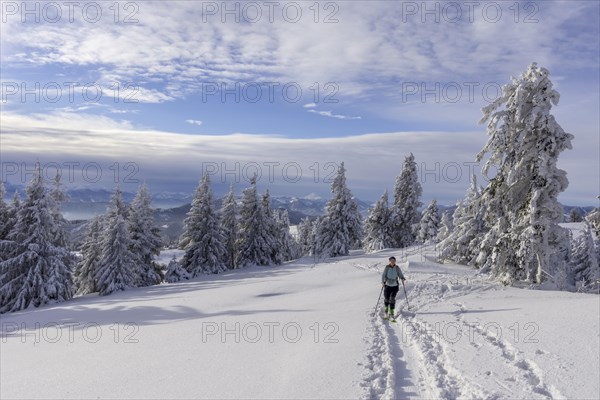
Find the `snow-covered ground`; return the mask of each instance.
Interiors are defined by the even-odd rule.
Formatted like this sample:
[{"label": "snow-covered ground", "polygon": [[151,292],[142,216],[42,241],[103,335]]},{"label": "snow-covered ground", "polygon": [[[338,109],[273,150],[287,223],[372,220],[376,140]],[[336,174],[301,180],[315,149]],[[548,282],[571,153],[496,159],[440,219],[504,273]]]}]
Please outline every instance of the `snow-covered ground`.
[{"label": "snow-covered ground", "polygon": [[[114,398],[181,399],[204,398],[431,398],[502,399],[566,398],[589,399],[600,397],[599,331],[600,298],[596,295],[504,287],[476,275],[474,271],[461,265],[433,263],[431,249],[412,249],[402,254],[392,249],[369,255],[359,253],[313,265],[311,257],[274,267],[256,267],[179,283],[132,289],[102,298],[93,293],[67,302],[1,316],[0,399],[33,398]],[[383,321],[379,315],[371,315],[380,290],[380,273],[390,254],[396,255],[407,278],[408,300],[416,315],[406,313],[394,324]],[[404,294],[400,291],[397,302],[405,308]]]}]

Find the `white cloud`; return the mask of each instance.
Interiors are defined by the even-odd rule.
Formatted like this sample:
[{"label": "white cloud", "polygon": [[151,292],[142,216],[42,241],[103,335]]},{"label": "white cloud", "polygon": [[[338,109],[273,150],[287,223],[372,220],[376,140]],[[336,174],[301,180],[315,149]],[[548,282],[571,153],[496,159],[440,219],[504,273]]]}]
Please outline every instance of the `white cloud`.
[{"label": "white cloud", "polygon": [[361,117],[359,116],[349,116],[338,114],[334,114],[330,111],[321,111],[313,109],[309,109],[308,112],[314,113],[322,116],[339,119],[348,120],[354,120],[361,119]]},{"label": "white cloud", "polygon": [[[315,24],[312,11],[302,3],[304,17],[297,23],[285,22],[279,7],[275,22],[269,22],[265,13],[257,24],[235,23],[231,17],[224,24],[219,14],[202,23],[201,2],[141,2],[137,24],[115,24],[110,17],[94,24],[79,20],[74,23],[48,24],[18,24],[20,16],[10,16],[2,28],[3,67],[61,65],[99,68],[93,79],[109,85],[113,82],[133,82],[141,86],[139,102],[165,102],[198,92],[203,81],[259,81],[296,82],[308,90],[316,81],[322,85],[331,82],[339,84],[339,97],[348,98],[378,96],[372,90],[376,85],[393,86],[404,80],[435,81],[506,79],[509,74],[524,70],[529,62],[536,60],[546,67],[561,69],[561,75],[570,68],[597,66],[598,37],[595,22],[589,15],[597,15],[597,4],[583,1],[538,3],[537,23],[515,23],[512,9],[503,4],[503,17],[495,24],[483,18],[483,6],[476,7],[474,22],[468,22],[468,10],[464,8],[461,23],[452,23],[442,18],[439,23],[421,23],[421,13],[406,18],[401,2],[338,2],[337,23],[323,23],[322,19],[329,13],[322,9],[321,22]],[[573,21],[581,23],[582,30],[569,25]],[[530,14],[521,8],[520,19]]]},{"label": "white cloud", "polygon": [[[134,161],[139,167],[139,177],[146,179],[153,190],[160,190],[164,185],[176,183],[190,188],[195,185],[206,162],[218,169],[213,181],[218,184],[222,177],[219,173],[236,172],[238,177],[252,173],[254,166],[259,166],[262,176],[260,183],[272,187],[275,194],[299,194],[315,192],[326,197],[330,183],[323,181],[334,172],[334,165],[344,160],[348,173],[349,186],[360,199],[376,200],[385,188],[392,189],[396,175],[401,171],[404,155],[414,152],[420,170],[425,198],[437,197],[442,204],[452,204],[463,195],[468,183],[469,173],[480,169],[474,162],[475,155],[485,144],[487,137],[483,131],[440,132],[392,132],[333,138],[291,138],[237,133],[229,135],[193,135],[134,128],[129,121],[117,121],[85,114],[61,113],[26,116],[7,111],[3,116],[1,141],[3,161],[22,161],[60,162],[79,160],[83,163],[106,159],[106,169],[116,161],[121,165]],[[568,204],[590,204],[597,194],[590,192],[589,181],[598,181],[597,138],[588,145],[592,150],[579,153],[576,162],[571,162],[569,151],[562,155],[558,166],[567,170],[570,184],[564,196]],[[284,167],[291,176],[300,173],[301,179],[297,181],[283,179]],[[270,171],[274,173],[272,184],[269,178]]]},{"label": "white cloud", "polygon": [[188,124],[200,126],[203,124],[203,121],[199,120],[187,119],[186,121]]},{"label": "white cloud", "polygon": [[317,104],[313,102],[314,103],[308,103],[302,106],[305,108],[316,108],[317,106]]}]

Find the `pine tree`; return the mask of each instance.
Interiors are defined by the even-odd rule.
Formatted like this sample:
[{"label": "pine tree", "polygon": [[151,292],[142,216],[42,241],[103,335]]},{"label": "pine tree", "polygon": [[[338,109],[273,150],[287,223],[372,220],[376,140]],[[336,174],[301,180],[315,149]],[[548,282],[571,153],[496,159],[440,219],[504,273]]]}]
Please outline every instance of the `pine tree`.
[{"label": "pine tree", "polygon": [[569,214],[569,222],[581,222],[583,221],[583,217],[581,213],[577,208],[572,208]]},{"label": "pine tree", "polygon": [[573,278],[572,278],[580,291],[590,288],[597,287],[596,282],[600,277],[599,268],[599,261],[597,257],[597,252],[591,230],[590,224],[586,221],[584,224],[584,228],[580,235],[575,241],[571,258]]},{"label": "pine tree", "polygon": [[279,252],[283,261],[287,261],[296,258],[298,252],[297,243],[296,241],[290,232],[290,224],[288,211],[284,209],[285,210],[280,210],[275,214],[277,226],[277,236],[279,240],[278,247]]},{"label": "pine tree", "polygon": [[430,203],[423,213],[420,224],[420,226],[417,237],[418,242],[423,244],[427,244],[434,239],[437,235],[440,228],[440,219],[439,212],[436,199],[432,199]]},{"label": "pine tree", "polygon": [[499,172],[491,179],[482,196],[487,212],[486,218],[491,228],[489,234],[495,241],[483,240],[489,247],[481,250],[490,256],[492,275],[507,283],[520,280],[541,284],[547,274],[551,276],[565,267],[561,254],[565,239],[565,231],[558,224],[563,218],[562,206],[557,201],[558,194],[566,189],[568,182],[565,171],[558,169],[556,165],[559,155],[563,150],[572,148],[571,143],[573,136],[563,130],[550,113],[553,104],[558,104],[559,94],[554,89],[547,70],[532,63],[526,72],[503,87],[503,95],[493,103],[483,109],[484,115],[480,122],[488,122],[487,128],[489,140],[477,156],[477,162],[490,154],[483,171],[486,175],[491,165],[495,165]]},{"label": "pine tree", "polygon": [[[4,199],[5,197],[5,189],[4,185],[2,181],[0,181],[0,240],[6,240],[10,229],[10,212],[9,208]],[[0,260],[2,259],[0,255]]]},{"label": "pine tree", "polygon": [[61,176],[58,172],[52,182],[53,186],[50,192],[50,198],[53,202],[52,211],[52,215],[56,229],[54,233],[54,240],[56,245],[62,247],[66,247],[68,243],[67,234],[65,228],[68,222],[63,216],[61,212],[61,205],[66,202],[69,198],[62,188],[61,180]]},{"label": "pine tree", "polygon": [[327,216],[319,216],[312,221],[311,240],[312,238],[311,251],[309,255],[316,256],[320,259],[320,258],[324,251],[322,238],[326,231],[325,222]]},{"label": "pine tree", "polygon": [[344,163],[342,162],[339,167],[337,174],[331,186],[332,197],[329,201],[326,208],[327,213],[320,226],[319,240],[323,255],[324,254],[329,257],[348,255],[350,249],[355,248],[359,245],[362,235],[362,222],[358,207],[350,191],[346,185],[346,181]]},{"label": "pine tree", "polygon": [[440,229],[435,239],[436,242],[439,243],[443,241],[453,232],[454,226],[452,220],[448,211],[443,213],[441,221]]},{"label": "pine tree", "polygon": [[127,219],[128,207],[122,200],[121,190],[117,187],[112,197],[109,211],[106,217],[105,227],[101,237],[101,253],[94,276],[99,295],[108,295],[116,291],[123,290],[135,286],[137,266],[139,259],[131,250],[132,246],[132,242]]},{"label": "pine tree", "polygon": [[[12,201],[8,209],[7,219],[5,225],[5,229],[7,237],[17,222],[17,218],[18,212],[21,207],[21,202],[20,197],[18,191],[15,191],[13,196]],[[0,258],[1,260],[1,255]]]},{"label": "pine tree", "polygon": [[591,227],[597,238],[600,238],[600,208],[595,208],[593,211],[588,214],[585,218],[591,225]]},{"label": "pine tree", "polygon": [[270,264],[281,264],[283,260],[283,255],[280,246],[281,244],[280,231],[276,217],[270,205],[270,194],[268,188],[263,195],[261,205],[262,209],[263,221],[260,225],[262,227],[261,234],[263,238],[263,242],[267,245],[265,249],[267,255],[270,260]]},{"label": "pine tree", "polygon": [[414,156],[412,153],[405,158],[401,174],[397,177],[394,192],[394,199],[393,212],[395,228],[395,237],[396,245],[401,248],[413,245],[416,239],[416,233],[421,216],[418,210],[422,204],[420,200],[422,193],[422,187],[418,180],[417,167]]},{"label": "pine tree", "polygon": [[95,275],[97,270],[100,259],[102,247],[101,239],[102,233],[105,228],[103,224],[103,218],[100,216],[94,218],[88,223],[86,236],[80,250],[81,256],[77,268],[74,273],[73,278],[77,292],[76,293],[80,295],[97,292],[98,287]]},{"label": "pine tree", "polygon": [[233,184],[231,183],[230,190],[223,201],[223,203],[220,214],[222,234],[224,238],[225,252],[225,264],[228,269],[235,269],[237,266],[237,245],[238,235],[237,207],[235,200]]},{"label": "pine tree", "polygon": [[219,217],[214,207],[209,175],[205,173],[198,186],[191,207],[184,222],[184,237],[189,238],[181,264],[193,278],[203,274],[215,274],[225,271],[226,251],[220,225]]},{"label": "pine tree", "polygon": [[182,266],[180,262],[178,262],[174,256],[168,265],[164,280],[169,283],[179,282],[180,281],[186,279],[186,280],[190,279],[190,276],[186,269]]},{"label": "pine tree", "polygon": [[394,239],[394,222],[392,212],[388,203],[388,192],[387,189],[372,209],[369,210],[369,214],[365,224],[365,232],[364,247],[366,252],[371,252],[388,248],[393,247],[395,242]]},{"label": "pine tree", "polygon": [[440,244],[442,259],[450,259],[456,262],[469,265],[478,266],[477,258],[480,254],[480,246],[483,239],[488,230],[484,220],[484,216],[485,210],[480,199],[481,194],[481,190],[477,183],[476,176],[472,175],[471,180],[471,184],[463,200],[459,202],[453,216],[453,221],[454,229]]},{"label": "pine tree", "polygon": [[297,229],[298,234],[297,235],[298,249],[301,256],[310,254],[313,247],[314,239],[315,238],[311,238],[312,228],[312,222],[309,217],[305,217],[299,222]]},{"label": "pine tree", "polygon": [[37,307],[44,304],[50,304],[67,300],[73,297],[73,285],[71,277],[74,258],[67,249],[56,245],[55,234],[57,229],[53,215],[53,201],[44,185],[41,169],[38,164],[35,174],[26,191],[27,197],[18,209],[16,223],[8,235],[8,240],[0,243],[0,252],[4,253],[4,259],[0,264],[0,312],[24,310],[31,305]]},{"label": "pine tree", "polygon": [[129,227],[132,243],[131,250],[139,259],[136,270],[136,286],[147,286],[159,284],[163,279],[162,271],[159,265],[154,262],[154,256],[158,256],[163,245],[162,237],[160,237],[159,230],[155,225],[151,207],[151,199],[146,185],[142,185],[139,189],[135,197],[132,202],[129,214]]},{"label": "pine tree", "polygon": [[256,182],[256,175],[250,179],[250,187],[244,189],[243,194],[240,212],[240,234],[238,240],[238,267],[245,267],[251,265],[270,265],[272,261],[270,255],[271,244],[266,242],[264,232],[266,228],[263,207],[258,198]]}]

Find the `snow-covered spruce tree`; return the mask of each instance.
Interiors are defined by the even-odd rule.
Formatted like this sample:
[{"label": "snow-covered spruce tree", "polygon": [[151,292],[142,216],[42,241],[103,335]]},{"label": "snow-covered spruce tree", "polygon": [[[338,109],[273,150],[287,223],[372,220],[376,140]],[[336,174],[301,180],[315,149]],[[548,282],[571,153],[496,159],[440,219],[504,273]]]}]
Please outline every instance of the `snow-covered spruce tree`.
[{"label": "snow-covered spruce tree", "polygon": [[597,280],[600,279],[599,266],[599,262],[589,222],[584,222],[584,229],[574,242],[571,259],[572,267],[572,279],[579,291],[584,291],[597,289]]},{"label": "snow-covered spruce tree", "polygon": [[282,238],[280,236],[281,232],[275,213],[271,208],[270,203],[270,194],[268,188],[263,195],[261,205],[262,207],[263,223],[259,225],[262,227],[261,234],[263,237],[263,241],[266,245],[265,251],[270,260],[270,264],[281,264],[284,259],[281,247]]},{"label": "snow-covered spruce tree", "polygon": [[54,203],[44,185],[41,169],[38,165],[32,180],[26,190],[26,197],[18,210],[16,223],[8,235],[8,240],[0,242],[0,252],[4,254],[4,260],[0,262],[0,312],[24,310],[31,305],[37,307],[44,304],[50,304],[67,300],[73,297],[73,284],[71,276],[74,258],[66,248],[57,246],[55,239],[56,226],[53,214]]},{"label": "snow-covered spruce tree", "polygon": [[222,207],[220,211],[221,228],[224,239],[225,251],[225,264],[228,269],[235,269],[237,265],[236,255],[237,257],[237,237],[238,233],[237,208],[233,186],[231,183],[230,189],[223,201]]},{"label": "snow-covered spruce tree", "polygon": [[[0,181],[0,241],[7,239],[8,234],[10,230],[10,212],[9,208],[4,199],[5,197],[5,189],[4,185],[2,181]],[[2,258],[0,254],[0,261]]]},{"label": "snow-covered spruce tree", "polygon": [[297,227],[298,233],[297,235],[298,249],[301,256],[308,255],[312,255],[311,251],[312,251],[314,244],[314,236],[312,236],[313,230],[313,226],[312,222],[309,217],[304,217],[300,222]]},{"label": "snow-covered spruce tree", "polygon": [[203,274],[215,274],[225,271],[226,251],[220,225],[219,216],[214,207],[209,175],[205,174],[202,178],[196,190],[190,209],[184,222],[184,237],[189,238],[181,264],[193,278]]},{"label": "snow-covered spruce tree", "polygon": [[496,101],[484,108],[481,123],[487,122],[488,141],[476,157],[479,162],[488,154],[489,158],[482,170],[486,175],[493,164],[498,172],[481,195],[487,210],[486,220],[490,225],[490,230],[484,239],[482,251],[486,258],[487,266],[496,278],[506,283],[510,283],[516,280],[539,283],[566,267],[561,255],[566,236],[564,229],[557,224],[563,219],[563,210],[557,199],[558,194],[566,189],[568,182],[565,171],[558,169],[556,165],[559,155],[563,150],[571,148],[572,135],[565,132],[550,113],[552,105],[558,103],[559,95],[553,88],[546,69],[532,63],[526,72],[503,87],[503,93]]},{"label": "snow-covered spruce tree", "polygon": [[454,223],[453,225],[452,219],[450,215],[450,212],[446,211],[447,212],[443,212],[439,231],[435,239],[438,244],[448,237],[452,232],[454,228]]},{"label": "snow-covered spruce tree", "polygon": [[392,212],[388,203],[388,192],[387,189],[376,203],[374,208],[370,209],[365,224],[365,231],[364,248],[366,252],[371,252],[388,248],[393,247],[395,242],[394,239],[394,228]]},{"label": "snow-covered spruce tree", "polygon": [[440,217],[436,199],[432,199],[427,208],[423,212],[417,237],[418,242],[424,244],[428,244],[435,239],[438,234],[440,227]]},{"label": "snow-covered spruce tree", "polygon": [[459,263],[476,266],[478,266],[477,259],[480,253],[480,246],[485,234],[487,233],[487,229],[484,220],[485,209],[480,199],[481,193],[481,189],[477,184],[476,176],[472,174],[470,186],[463,200],[459,202],[453,216],[453,222],[454,228],[447,238],[440,242],[441,256],[442,259],[449,259]]},{"label": "snow-covered spruce tree", "polygon": [[[11,231],[16,224],[17,220],[18,211],[20,210],[21,206],[21,200],[18,191],[15,191],[10,205],[8,209],[8,213],[7,218],[5,225],[5,229],[7,236]],[[1,255],[0,258],[1,260]]]},{"label": "snow-covered spruce tree", "polygon": [[600,208],[596,208],[586,216],[585,219],[590,222],[591,226],[591,227],[597,238],[600,238]]},{"label": "snow-covered spruce tree", "polygon": [[325,221],[325,216],[319,216],[312,221],[312,228],[310,232],[310,250],[308,255],[313,256],[317,256],[320,258],[323,252],[323,248],[321,240],[321,232],[325,230],[322,229],[323,221]]},{"label": "snow-covered spruce tree", "polygon": [[238,244],[238,267],[245,267],[251,265],[270,265],[272,261],[268,250],[271,248],[271,244],[265,242],[263,232],[265,229],[265,219],[262,205],[258,198],[256,182],[256,175],[250,179],[250,187],[243,190],[242,203],[240,209],[240,218]]},{"label": "snow-covered spruce tree", "polygon": [[278,233],[277,236],[279,240],[279,251],[281,255],[281,260],[286,261],[291,260],[297,257],[298,253],[298,246],[296,240],[290,232],[289,212],[285,209],[283,210],[276,210],[276,217]]},{"label": "snow-covered spruce tree", "polygon": [[108,213],[105,217],[104,229],[101,235],[101,251],[94,278],[99,295],[108,295],[116,291],[124,290],[135,286],[136,272],[139,261],[139,257],[131,251],[132,244],[128,221],[126,217],[128,210],[128,206],[123,202],[121,190],[117,187],[111,198],[111,202]]},{"label": "snow-covered spruce tree", "polygon": [[88,222],[86,236],[83,242],[80,250],[81,256],[76,269],[73,275],[74,282],[77,294],[82,295],[98,291],[95,275],[100,259],[102,247],[101,241],[104,228],[102,216],[97,216]]},{"label": "snow-covered spruce tree", "polygon": [[139,259],[136,270],[136,279],[134,284],[137,286],[147,286],[159,284],[163,280],[163,276],[161,268],[154,260],[154,256],[159,255],[163,242],[158,229],[155,225],[151,207],[151,199],[146,185],[141,185],[132,202],[129,214],[129,229],[132,243],[131,250]]},{"label": "snow-covered spruce tree", "polygon": [[394,203],[392,208],[395,228],[395,241],[397,246],[401,248],[409,246],[414,244],[416,239],[416,232],[421,216],[418,210],[422,204],[420,201],[422,193],[422,188],[418,178],[417,167],[414,156],[412,153],[405,158],[401,174],[397,177],[394,190]]},{"label": "snow-covered spruce tree", "polygon": [[569,222],[581,222],[583,221],[583,217],[581,213],[578,208],[572,208],[569,214]]},{"label": "snow-covered spruce tree", "polygon": [[61,210],[61,205],[70,199],[61,186],[61,176],[58,172],[52,182],[52,188],[50,191],[50,197],[53,202],[52,213],[55,223],[54,241],[57,246],[63,247],[67,247],[68,241],[66,230],[67,221],[63,216]]},{"label": "snow-covered spruce tree", "polygon": [[186,269],[182,267],[181,263],[176,260],[175,255],[168,265],[166,273],[164,278],[165,282],[171,283],[178,282],[184,279],[189,280],[190,276]]},{"label": "snow-covered spruce tree", "polygon": [[321,249],[321,253],[327,257],[332,257],[348,255],[350,249],[359,247],[362,236],[362,222],[358,207],[350,191],[346,185],[346,181],[344,163],[342,162],[339,167],[335,178],[331,186],[332,197],[329,201],[326,208],[326,217],[321,221],[318,241]]}]

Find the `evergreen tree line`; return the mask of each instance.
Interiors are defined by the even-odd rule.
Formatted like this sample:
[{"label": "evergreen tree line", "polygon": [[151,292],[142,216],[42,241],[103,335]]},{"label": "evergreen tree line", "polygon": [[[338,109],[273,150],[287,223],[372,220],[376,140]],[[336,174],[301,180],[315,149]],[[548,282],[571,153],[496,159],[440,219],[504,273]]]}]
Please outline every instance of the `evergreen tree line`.
[{"label": "evergreen tree line", "polygon": [[180,261],[171,260],[164,278],[168,283],[196,277],[203,274],[215,274],[252,265],[264,266],[275,265],[298,257],[296,242],[289,230],[290,223],[287,210],[275,210],[271,208],[269,190],[260,197],[257,187],[256,176],[250,179],[250,187],[244,189],[240,205],[236,203],[233,184],[224,199],[220,210],[215,209],[209,175],[204,175],[197,188],[190,209],[184,222],[184,228],[178,246],[186,252]]},{"label": "evergreen tree line", "polygon": [[86,237],[81,247],[79,257],[70,249],[65,227],[66,222],[60,210],[61,204],[68,199],[61,186],[59,174],[54,180],[51,188],[46,187],[39,164],[32,180],[27,186],[25,198],[22,202],[16,192],[11,205],[4,203],[4,186],[0,181],[0,312],[15,311],[68,300],[77,294],[97,293],[104,295],[130,287],[148,286],[160,283],[163,279],[161,268],[153,260],[162,248],[162,240],[153,220],[149,194],[145,186],[141,186],[130,206],[123,202],[120,189],[116,189],[111,199],[110,207],[106,215],[96,217],[88,223]]}]

